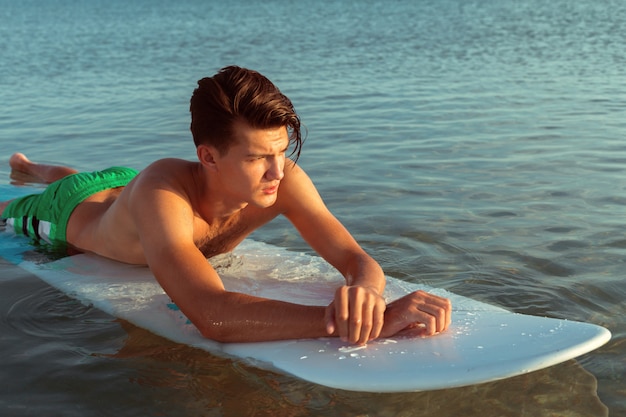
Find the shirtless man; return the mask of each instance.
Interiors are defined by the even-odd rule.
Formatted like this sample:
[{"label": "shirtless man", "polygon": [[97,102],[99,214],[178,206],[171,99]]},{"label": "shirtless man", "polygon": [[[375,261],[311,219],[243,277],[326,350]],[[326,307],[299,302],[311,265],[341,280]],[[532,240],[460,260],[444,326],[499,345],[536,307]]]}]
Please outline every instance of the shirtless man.
[{"label": "shirtless man", "polygon": [[[446,330],[450,323],[451,306],[449,300],[421,291],[410,294],[387,305],[382,296],[386,281],[382,269],[358,244],[338,220],[330,213],[308,176],[286,153],[292,146],[297,159],[301,148],[300,121],[290,101],[267,78],[256,72],[237,67],[226,67],[212,77],[200,80],[191,100],[191,131],[197,150],[198,162],[169,159],[156,161],[141,172],[119,167],[95,173],[77,173],[71,168],[33,163],[20,153],[10,159],[12,169],[51,184],[41,195],[25,197],[0,204],[0,214],[15,231],[52,242],[60,240],[81,251],[92,252],[121,262],[148,265],[164,290],[205,337],[222,342],[244,342],[337,336],[350,343],[363,344],[378,337],[388,337],[408,328],[421,326],[426,336]],[[251,232],[279,215],[285,216],[317,253],[337,269],[345,278],[346,284],[336,290],[334,300],[327,306],[306,306],[226,291],[218,274],[207,261],[207,257],[231,251]]]}]

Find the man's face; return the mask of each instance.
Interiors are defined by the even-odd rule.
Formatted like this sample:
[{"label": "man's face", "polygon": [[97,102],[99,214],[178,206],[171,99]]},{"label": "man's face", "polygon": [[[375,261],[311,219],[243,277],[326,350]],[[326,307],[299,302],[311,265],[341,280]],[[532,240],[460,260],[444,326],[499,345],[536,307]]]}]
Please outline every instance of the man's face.
[{"label": "man's face", "polygon": [[233,128],[236,143],[230,147],[226,154],[216,157],[216,164],[221,182],[224,186],[224,191],[234,202],[247,203],[262,207],[268,207],[275,203],[280,182],[284,176],[285,154],[289,146],[289,139],[286,127],[259,129],[252,128],[244,123],[237,123]]}]

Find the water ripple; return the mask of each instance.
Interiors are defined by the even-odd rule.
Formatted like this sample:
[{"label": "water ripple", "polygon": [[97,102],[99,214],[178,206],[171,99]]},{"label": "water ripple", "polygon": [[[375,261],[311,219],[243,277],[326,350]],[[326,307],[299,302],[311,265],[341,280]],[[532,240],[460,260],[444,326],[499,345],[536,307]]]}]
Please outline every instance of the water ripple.
[{"label": "water ripple", "polygon": [[[65,336],[72,336],[82,334],[91,326],[89,319],[90,313],[94,311],[93,307],[87,306],[49,286],[45,286],[15,301],[9,306],[5,319],[8,325],[14,329],[28,335],[40,338],[61,338]],[[83,326],[76,326],[82,321]],[[67,326],[62,325],[67,322]]]}]

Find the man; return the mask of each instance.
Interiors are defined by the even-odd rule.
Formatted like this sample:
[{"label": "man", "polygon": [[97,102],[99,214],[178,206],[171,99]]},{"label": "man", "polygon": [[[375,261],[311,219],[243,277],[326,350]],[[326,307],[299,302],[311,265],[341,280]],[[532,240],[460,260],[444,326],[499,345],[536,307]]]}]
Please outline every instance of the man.
[{"label": "man", "polygon": [[[72,168],[33,163],[21,154],[14,154],[9,162],[13,169],[52,184],[39,196],[30,196],[0,205],[2,215],[16,231],[50,240],[62,240],[78,250],[92,252],[122,262],[148,265],[161,286],[205,337],[223,342],[245,342],[335,335],[350,343],[363,344],[378,337],[387,337],[408,328],[423,326],[425,336],[441,332],[449,326],[451,308],[449,300],[419,291],[386,305],[382,295],[385,284],[383,271],[329,211],[306,173],[285,155],[292,144],[297,159],[301,148],[300,121],[290,101],[266,78],[257,72],[237,67],[226,67],[212,77],[200,80],[191,100],[191,129],[198,156],[198,162],[169,159],[158,160],[139,173],[120,167],[93,173],[77,173]],[[206,259],[211,256],[231,251],[251,232],[279,215],[287,217],[311,247],[344,275],[347,284],[337,289],[333,301],[327,306],[306,306],[226,291],[219,276]]]}]

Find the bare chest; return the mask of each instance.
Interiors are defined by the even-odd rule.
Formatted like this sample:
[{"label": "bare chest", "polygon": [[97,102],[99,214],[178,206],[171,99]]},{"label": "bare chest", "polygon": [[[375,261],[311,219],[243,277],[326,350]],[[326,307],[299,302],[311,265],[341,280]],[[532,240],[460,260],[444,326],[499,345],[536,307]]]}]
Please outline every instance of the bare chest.
[{"label": "bare chest", "polygon": [[212,224],[207,223],[201,219],[196,219],[194,226],[194,240],[195,244],[198,248],[207,258],[232,251],[243,239],[255,229],[255,224],[251,223],[242,216],[237,216],[226,221]]}]

